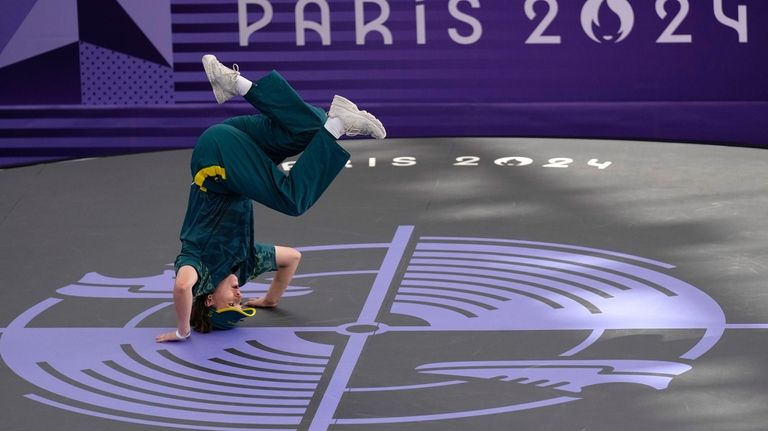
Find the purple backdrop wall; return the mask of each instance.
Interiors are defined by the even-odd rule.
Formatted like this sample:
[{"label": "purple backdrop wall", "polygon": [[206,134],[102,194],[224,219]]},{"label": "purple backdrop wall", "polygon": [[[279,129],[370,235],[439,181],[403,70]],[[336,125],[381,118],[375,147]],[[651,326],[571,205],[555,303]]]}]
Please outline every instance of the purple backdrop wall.
[{"label": "purple backdrop wall", "polygon": [[325,107],[335,92],[351,98],[380,115],[392,137],[433,136],[519,136],[639,139],[713,143],[768,147],[768,133],[762,124],[768,113],[768,2],[761,0],[170,0],[20,0],[0,5],[0,166],[67,158],[193,146],[199,131],[229,115],[250,112],[244,103],[215,106],[199,58],[210,51],[227,63],[237,63],[250,78],[275,68],[282,72],[308,101]]}]

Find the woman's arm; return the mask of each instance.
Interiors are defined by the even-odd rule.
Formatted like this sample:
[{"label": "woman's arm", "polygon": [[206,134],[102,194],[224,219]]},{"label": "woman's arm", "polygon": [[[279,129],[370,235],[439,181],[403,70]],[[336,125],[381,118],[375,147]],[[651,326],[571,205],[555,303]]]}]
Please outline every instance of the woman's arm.
[{"label": "woman's arm", "polygon": [[294,275],[297,269],[301,259],[301,254],[298,250],[288,247],[276,246],[276,261],[278,268],[267,293],[264,297],[247,299],[246,306],[264,308],[272,308],[276,307]]},{"label": "woman's arm", "polygon": [[175,341],[183,340],[191,334],[190,320],[192,304],[193,300],[192,289],[198,279],[197,271],[191,266],[186,265],[181,267],[177,273],[173,289],[173,297],[176,314],[177,324],[177,331],[161,334],[156,337],[156,342]]}]

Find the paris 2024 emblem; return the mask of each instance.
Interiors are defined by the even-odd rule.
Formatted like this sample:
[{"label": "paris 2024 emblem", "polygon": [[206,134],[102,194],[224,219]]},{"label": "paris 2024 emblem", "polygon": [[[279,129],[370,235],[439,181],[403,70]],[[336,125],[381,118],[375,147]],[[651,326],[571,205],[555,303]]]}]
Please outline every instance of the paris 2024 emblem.
[{"label": "paris 2024 emblem", "polygon": [[[415,235],[413,226],[400,226],[391,239],[380,243],[344,244],[300,248],[306,258],[315,256],[322,262],[341,262],[326,256],[380,256],[375,259],[344,259],[346,267],[296,275],[284,304],[329,294],[316,285],[326,279],[362,298],[347,321],[296,326],[267,319],[226,332],[196,335],[184,343],[155,344],[154,335],[164,328],[148,327],[146,322],[163,314],[171,315],[172,270],[148,278],[116,279],[91,272],[16,318],[3,333],[0,344],[3,360],[15,373],[41,389],[22,396],[67,411],[150,426],[192,429],[297,429],[320,430],[346,425],[359,431],[376,424],[402,424],[404,430],[421,422],[446,421],[539,409],[556,409],[558,405],[577,402],[607,383],[634,384],[662,392],[720,340],[726,323],[720,306],[701,290],[668,274],[673,265],[623,253],[571,245],[495,238]],[[32,320],[56,306],[92,297],[147,305],[128,321],[106,327],[36,327]],[[701,334],[674,357],[611,355],[593,347],[612,330],[679,330]],[[530,348],[505,341],[516,334],[559,335],[550,354],[530,358]],[[469,388],[480,388],[486,396],[462,402],[460,407],[439,403],[440,397],[466,393]],[[245,295],[257,295],[267,289],[265,284],[249,283],[242,287]],[[377,363],[375,356],[385,350],[397,360]],[[496,341],[454,344],[455,339]],[[334,337],[335,342],[323,342],[323,335]],[[354,407],[365,404],[365,413]]]}]

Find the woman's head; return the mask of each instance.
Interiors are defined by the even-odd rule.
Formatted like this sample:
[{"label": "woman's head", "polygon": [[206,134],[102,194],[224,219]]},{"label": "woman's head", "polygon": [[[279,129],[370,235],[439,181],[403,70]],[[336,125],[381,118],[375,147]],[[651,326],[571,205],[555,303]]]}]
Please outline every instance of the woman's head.
[{"label": "woman's head", "polygon": [[[218,284],[213,292],[207,295],[202,295],[194,298],[190,320],[191,325],[194,330],[204,333],[209,332],[213,329],[225,329],[233,326],[241,319],[248,316],[252,316],[255,310],[251,309],[243,310],[241,303],[242,297],[238,280],[237,275],[231,274]],[[227,308],[236,312],[231,316],[220,315],[217,310],[226,310]]]},{"label": "woman's head", "polygon": [[219,309],[234,307],[240,307],[240,303],[242,299],[237,275],[231,274],[221,281],[213,292],[205,296],[205,305],[210,308]]}]

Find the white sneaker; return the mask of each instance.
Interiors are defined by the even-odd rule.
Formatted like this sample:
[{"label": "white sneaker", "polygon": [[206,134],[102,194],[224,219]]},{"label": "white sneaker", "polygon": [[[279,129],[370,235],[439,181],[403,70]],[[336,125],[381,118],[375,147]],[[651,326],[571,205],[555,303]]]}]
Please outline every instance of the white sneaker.
[{"label": "white sneaker", "polygon": [[237,77],[240,75],[238,64],[234,64],[232,69],[225,66],[213,55],[204,55],[202,61],[206,74],[211,85],[217,102],[221,104],[238,94],[236,84]]},{"label": "white sneaker", "polygon": [[335,95],[328,113],[329,117],[336,117],[340,116],[343,112],[351,112],[360,111],[356,104],[345,98],[339,95]]},{"label": "white sneaker", "polygon": [[366,111],[362,111],[353,103],[347,99],[341,96],[335,95],[328,114],[332,118],[338,118],[342,122],[344,129],[344,134],[350,136],[356,136],[360,135],[367,136],[371,136],[376,139],[383,139],[386,135],[386,131],[382,123],[374,116]]}]

